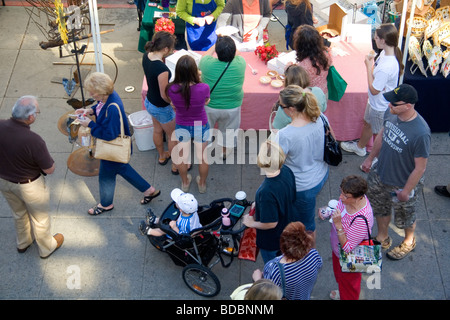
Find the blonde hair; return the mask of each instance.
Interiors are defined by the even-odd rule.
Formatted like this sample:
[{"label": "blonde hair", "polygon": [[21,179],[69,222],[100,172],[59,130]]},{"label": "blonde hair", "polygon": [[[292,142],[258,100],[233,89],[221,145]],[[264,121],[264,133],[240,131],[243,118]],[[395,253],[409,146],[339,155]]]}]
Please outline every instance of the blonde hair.
[{"label": "blonde hair", "polygon": [[261,279],[254,282],[252,286],[249,288],[244,297],[244,300],[281,300],[283,294],[281,288],[273,283],[271,280],[265,279]]},{"label": "blonde hair", "polygon": [[258,167],[266,170],[267,171],[275,171],[280,170],[284,163],[286,159],[286,155],[282,149],[278,144],[271,140],[267,140],[261,144],[259,152],[257,158],[257,163]]},{"label": "blonde hair", "polygon": [[92,93],[103,95],[109,95],[113,93],[114,89],[114,83],[111,78],[107,74],[99,72],[92,72],[86,79],[84,85],[87,90]]},{"label": "blonde hair", "polygon": [[315,122],[320,115],[321,112],[316,98],[312,92],[297,85],[289,85],[280,92],[280,101],[287,107],[294,107],[297,112],[304,113],[311,121]]}]

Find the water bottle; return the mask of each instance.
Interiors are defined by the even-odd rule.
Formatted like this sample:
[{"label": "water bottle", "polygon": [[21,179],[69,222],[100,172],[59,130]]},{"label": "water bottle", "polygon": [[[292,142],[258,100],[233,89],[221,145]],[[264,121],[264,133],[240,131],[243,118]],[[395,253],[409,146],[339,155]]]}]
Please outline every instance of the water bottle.
[{"label": "water bottle", "polygon": [[222,217],[222,225],[225,227],[229,227],[231,225],[231,221],[229,216],[229,212],[227,208],[223,208],[221,213]]}]

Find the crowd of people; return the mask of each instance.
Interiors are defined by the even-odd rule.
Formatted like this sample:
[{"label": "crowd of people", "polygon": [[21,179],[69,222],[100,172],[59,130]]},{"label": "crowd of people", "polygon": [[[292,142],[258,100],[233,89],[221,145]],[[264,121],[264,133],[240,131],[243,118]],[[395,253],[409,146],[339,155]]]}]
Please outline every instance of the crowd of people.
[{"label": "crowd of people", "polygon": [[[242,223],[257,230],[257,242],[264,264],[263,270],[256,270],[253,275],[254,284],[247,289],[246,298],[262,299],[265,289],[273,299],[309,299],[320,270],[324,262],[315,247],[317,210],[316,198],[329,177],[329,166],[324,160],[324,124],[327,96],[326,76],[333,60],[317,30],[313,26],[312,6],[306,1],[300,1],[301,14],[305,16],[305,24],[293,26],[289,41],[297,52],[297,63],[287,67],[285,85],[274,108],[277,113],[274,125],[278,131],[260,146],[257,161],[265,176],[255,195],[255,216],[244,215]],[[375,32],[375,41],[379,50],[376,56],[367,55],[366,60],[369,98],[364,118],[365,126],[359,143],[343,143],[342,148],[365,156],[366,137],[375,136],[373,149],[359,168],[369,176],[349,175],[341,181],[338,205],[332,216],[330,235],[333,269],[338,288],[329,294],[332,299],[358,299],[361,291],[361,273],[346,273],[341,270],[339,262],[339,248],[349,253],[367,237],[367,226],[363,219],[352,219],[357,216],[364,216],[370,230],[377,223],[377,238],[391,260],[403,259],[415,248],[416,206],[423,184],[423,177],[430,152],[431,133],[427,123],[415,109],[418,98],[417,91],[408,84],[398,85],[398,77],[403,69],[397,50],[398,31],[390,24],[380,26]],[[175,48],[175,37],[166,31],[157,32],[147,46],[141,62],[149,86],[144,105],[152,118],[154,127],[153,137],[158,155],[158,163],[164,166],[172,159],[171,173],[181,177],[181,186],[172,197],[189,221],[196,211],[194,199],[188,198],[192,176],[188,173],[191,168],[190,153],[192,142],[199,163],[196,181],[199,193],[206,193],[209,168],[205,150],[211,138],[210,129],[216,125],[219,131],[239,128],[246,63],[237,50],[236,40],[229,36],[219,36],[212,40],[209,27],[217,18],[217,28],[229,18],[239,30],[239,39],[261,37],[266,24],[268,0],[250,1],[231,0],[226,3],[211,0],[211,5],[203,8],[187,0],[180,6],[194,27],[186,31],[190,47],[201,45],[206,51],[198,66],[192,56],[184,55],[177,61],[174,78],[163,61]],[[10,120],[0,120],[0,134],[13,137],[0,141],[0,189],[12,210],[16,227],[18,252],[23,254],[35,239],[41,257],[46,258],[63,245],[64,238],[62,234],[50,235],[49,194],[44,175],[54,173],[55,165],[42,138],[29,129],[39,113],[38,100],[32,96],[23,96],[15,103]],[[109,75],[94,71],[85,81],[85,89],[97,102],[91,107],[76,110],[81,126],[89,128],[93,137],[105,140],[115,139],[121,131],[120,114],[126,119],[124,107]],[[113,201],[117,174],[121,176],[143,194],[141,205],[148,204],[162,193],[126,163],[101,160],[99,175],[99,203],[88,210],[88,215],[99,215],[114,209]],[[395,226],[405,231],[405,239],[391,250],[392,242],[388,232],[393,208]],[[150,216],[150,222],[140,227],[142,234],[161,234],[154,226],[155,217]],[[226,140],[219,143],[224,159],[235,146],[235,141]],[[236,16],[255,11],[254,3],[259,3],[257,18],[249,19]],[[174,223],[173,228],[179,231],[191,229],[192,220],[181,229],[181,222]],[[130,135],[128,123],[123,121],[125,134]],[[295,6],[295,1],[287,3],[286,11]],[[167,151],[164,146],[164,135],[167,139]],[[206,9],[210,15],[201,14]]]}]

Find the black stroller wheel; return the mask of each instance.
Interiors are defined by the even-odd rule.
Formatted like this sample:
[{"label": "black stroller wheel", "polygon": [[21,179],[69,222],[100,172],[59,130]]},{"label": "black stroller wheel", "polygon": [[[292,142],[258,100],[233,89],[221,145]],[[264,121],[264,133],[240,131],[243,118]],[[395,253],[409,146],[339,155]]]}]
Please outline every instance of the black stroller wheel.
[{"label": "black stroller wheel", "polygon": [[185,266],[182,273],[183,279],[186,285],[193,291],[198,294],[202,296],[208,297],[212,297],[216,295],[220,292],[221,287],[220,282],[216,275],[208,268],[198,264],[190,264]]}]

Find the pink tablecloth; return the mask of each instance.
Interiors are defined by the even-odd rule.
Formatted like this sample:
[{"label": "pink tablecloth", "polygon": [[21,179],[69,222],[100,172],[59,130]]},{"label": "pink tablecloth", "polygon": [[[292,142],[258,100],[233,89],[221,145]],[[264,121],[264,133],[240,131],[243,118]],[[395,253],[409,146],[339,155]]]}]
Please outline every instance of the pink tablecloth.
[{"label": "pink tablecloth", "polygon": [[[341,42],[334,45],[348,52],[348,56],[339,56],[333,57],[333,62],[337,70],[347,82],[348,86],[345,94],[339,102],[328,101],[328,106],[325,113],[328,118],[338,141],[353,140],[359,138],[362,130],[363,122],[363,117],[368,97],[367,90],[367,77],[364,62],[364,57],[371,49],[371,44],[349,43]],[[270,110],[278,98],[279,88],[275,88],[269,85],[264,85],[259,82],[260,76],[265,75],[268,70],[266,65],[252,52],[245,52],[240,53],[253,68],[258,70],[258,74],[254,76],[248,66],[246,70],[244,86],[244,97],[241,114],[241,128],[245,130],[250,129],[269,129],[269,122]],[[142,89],[142,98],[144,101],[147,91],[147,85],[144,78]]]}]

